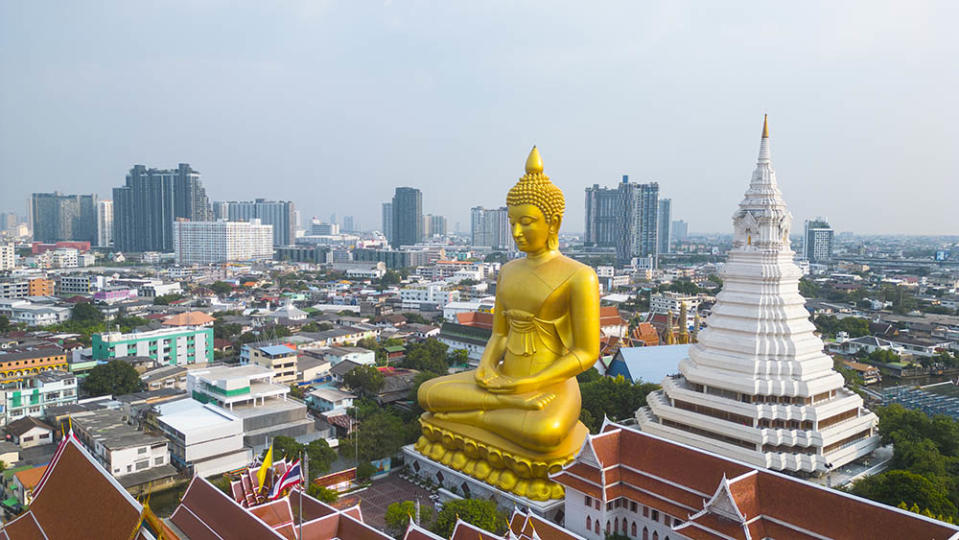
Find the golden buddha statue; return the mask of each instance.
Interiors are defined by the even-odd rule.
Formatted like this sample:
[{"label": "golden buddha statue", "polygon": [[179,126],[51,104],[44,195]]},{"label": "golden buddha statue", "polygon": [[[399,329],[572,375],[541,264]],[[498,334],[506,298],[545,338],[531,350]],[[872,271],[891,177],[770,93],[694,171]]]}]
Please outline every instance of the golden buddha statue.
[{"label": "golden buddha statue", "polygon": [[503,265],[498,280],[492,333],[476,370],[435,378],[421,385],[417,398],[425,411],[420,420],[424,432],[414,447],[422,454],[501,489],[538,501],[563,497],[563,487],[547,478],[576,456],[588,431],[578,420],[582,401],[575,376],[593,366],[599,354],[599,284],[593,269],[562,255],[558,250],[558,234],[565,206],[562,192],[546,177],[538,150],[534,146],[526,163],[526,173],[508,193],[507,202],[511,233],[518,249],[527,255]]}]

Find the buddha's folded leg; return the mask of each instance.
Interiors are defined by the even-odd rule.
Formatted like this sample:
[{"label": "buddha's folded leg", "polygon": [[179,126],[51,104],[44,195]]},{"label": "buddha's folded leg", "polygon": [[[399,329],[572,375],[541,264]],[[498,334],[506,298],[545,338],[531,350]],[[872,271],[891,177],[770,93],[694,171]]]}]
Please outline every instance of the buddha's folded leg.
[{"label": "buddha's folded leg", "polygon": [[477,385],[472,371],[434,378],[423,383],[418,390],[418,401],[423,409],[432,412],[465,411],[485,410],[497,406],[497,397]]},{"label": "buddha's folded leg", "polygon": [[504,409],[486,411],[481,417],[477,418],[475,424],[512,441],[519,445],[538,452],[547,452],[555,448],[570,434],[578,419],[581,402],[578,389],[562,388],[565,384],[561,383],[559,388],[549,389],[557,393],[557,398],[553,400],[541,410],[526,410]]}]

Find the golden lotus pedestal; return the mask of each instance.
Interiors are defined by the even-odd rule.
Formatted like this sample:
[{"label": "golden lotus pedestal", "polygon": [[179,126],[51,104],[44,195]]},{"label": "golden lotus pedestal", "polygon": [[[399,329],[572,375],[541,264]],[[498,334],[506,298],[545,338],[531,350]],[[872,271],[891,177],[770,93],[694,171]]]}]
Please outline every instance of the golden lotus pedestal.
[{"label": "golden lotus pedestal", "polygon": [[430,460],[503,491],[533,501],[563,500],[564,488],[549,478],[549,474],[558,472],[575,457],[588,433],[587,428],[579,421],[563,442],[550,453],[534,453],[508,440],[477,427],[437,419],[430,413],[424,413],[420,419],[422,434],[414,446],[416,451]]}]

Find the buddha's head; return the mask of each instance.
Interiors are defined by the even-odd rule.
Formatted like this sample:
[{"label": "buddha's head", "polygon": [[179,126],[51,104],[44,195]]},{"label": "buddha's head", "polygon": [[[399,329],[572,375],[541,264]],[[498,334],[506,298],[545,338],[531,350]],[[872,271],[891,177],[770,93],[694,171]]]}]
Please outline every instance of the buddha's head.
[{"label": "buddha's head", "polygon": [[518,249],[530,255],[558,249],[558,235],[565,207],[565,200],[561,191],[543,172],[543,164],[538,149],[534,146],[526,162],[526,174],[508,191],[507,204],[512,236]]}]

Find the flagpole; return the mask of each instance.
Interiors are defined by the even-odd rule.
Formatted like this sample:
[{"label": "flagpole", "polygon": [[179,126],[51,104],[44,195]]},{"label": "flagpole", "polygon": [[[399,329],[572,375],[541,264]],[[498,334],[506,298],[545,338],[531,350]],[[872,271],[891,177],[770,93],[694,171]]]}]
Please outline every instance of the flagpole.
[{"label": "flagpole", "polygon": [[302,452],[300,463],[301,465],[301,471],[303,474],[303,481],[301,481],[301,492],[299,496],[299,532],[298,539],[303,540],[303,534],[302,529],[303,523],[302,502],[305,491],[309,481],[308,466],[308,458],[305,446]]}]

